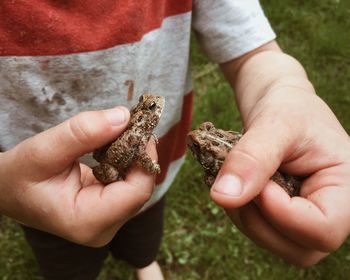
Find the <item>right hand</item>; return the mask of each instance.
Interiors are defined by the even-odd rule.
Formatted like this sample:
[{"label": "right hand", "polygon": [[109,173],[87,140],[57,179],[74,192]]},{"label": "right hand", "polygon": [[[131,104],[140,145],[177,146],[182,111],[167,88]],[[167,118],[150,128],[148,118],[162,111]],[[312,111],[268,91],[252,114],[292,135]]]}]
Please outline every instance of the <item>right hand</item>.
[{"label": "right hand", "polygon": [[[328,106],[314,94],[304,93],[296,88],[283,87],[271,93],[267,93],[262,101],[253,108],[252,113],[248,115],[246,132],[226,158],[211,191],[211,196],[216,203],[224,208],[234,224],[247,236],[260,246],[269,250],[290,263],[303,267],[308,267],[316,263],[343,244],[350,232],[350,139]],[[269,179],[280,166],[283,171],[289,174],[305,176],[299,196],[291,197],[279,186]]]},{"label": "right hand", "polygon": [[[138,212],[151,196],[155,183],[155,176],[148,173],[141,167],[135,165],[130,170],[124,181],[115,182],[105,186],[95,179],[89,167],[78,163],[77,159],[81,156],[98,148],[118,137],[124,131],[130,118],[129,111],[123,107],[118,107],[110,110],[100,111],[84,112],[52,128],[22,142],[12,149],[4,153],[0,153],[0,213],[13,218],[26,225],[51,233],[80,244],[97,247],[107,244],[123,224]],[[154,160],[156,157],[155,145],[149,145],[148,150]]]}]

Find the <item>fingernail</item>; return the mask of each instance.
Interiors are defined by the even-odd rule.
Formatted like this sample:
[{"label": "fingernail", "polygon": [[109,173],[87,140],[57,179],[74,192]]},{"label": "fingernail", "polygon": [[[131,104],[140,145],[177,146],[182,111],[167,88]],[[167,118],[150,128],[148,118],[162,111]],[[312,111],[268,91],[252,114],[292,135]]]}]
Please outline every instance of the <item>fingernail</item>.
[{"label": "fingernail", "polygon": [[234,196],[236,197],[241,195],[242,191],[242,186],[241,181],[238,176],[233,175],[229,175],[227,174],[220,177],[219,178],[214,184],[214,190],[219,193],[225,194],[230,196]]},{"label": "fingernail", "polygon": [[120,107],[119,107],[111,109],[105,110],[104,111],[105,115],[111,125],[116,126],[122,125],[126,120],[127,119],[127,115],[126,110]]}]

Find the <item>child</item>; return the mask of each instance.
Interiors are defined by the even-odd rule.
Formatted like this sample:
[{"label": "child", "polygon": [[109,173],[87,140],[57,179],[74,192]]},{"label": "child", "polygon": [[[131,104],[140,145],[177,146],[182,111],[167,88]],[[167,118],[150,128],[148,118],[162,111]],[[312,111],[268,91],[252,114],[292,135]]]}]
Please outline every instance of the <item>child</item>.
[{"label": "child", "polygon": [[[95,279],[108,251],[139,269],[139,279],[161,279],[161,272],[154,260],[161,240],[163,197],[183,162],[185,147],[185,136],[190,126],[192,101],[193,97],[188,64],[191,26],[197,32],[200,43],[212,61],[219,63],[235,90],[246,133],[227,159],[212,190],[212,199],[227,209],[228,214],[241,230],[258,243],[292,262],[304,265],[315,263],[328,252],[339,246],[347,235],[348,211],[338,213],[344,226],[322,239],[321,233],[334,228],[336,214],[327,217],[327,222],[320,225],[324,218],[317,210],[318,200],[328,210],[327,199],[318,197],[318,188],[327,185],[327,177],[321,174],[339,175],[334,186],[344,186],[348,175],[343,171],[350,156],[338,149],[350,150],[347,136],[328,108],[316,96],[300,64],[282,52],[274,41],[275,36],[257,1],[206,0],[113,1],[109,0],[31,1],[24,2],[2,1],[0,5],[1,71],[1,130],[0,145],[6,152],[0,155],[0,203],[0,212],[36,229],[24,227],[27,239],[33,248],[46,279]],[[166,106],[156,133],[160,139],[157,149],[162,172],[156,179],[137,166],[132,169],[125,181],[103,186],[92,178],[89,159],[85,157],[80,165],[76,163],[76,159],[111,141],[124,130],[130,115],[122,106],[112,110],[94,111],[122,105],[130,107],[144,91],[165,95]],[[270,183],[265,189],[269,178],[282,163],[287,171],[300,175],[315,174],[316,185],[312,178],[301,191],[304,198],[290,200]],[[298,225],[291,210],[298,203],[298,214],[306,207],[313,209],[303,222]],[[344,194],[336,187],[332,194],[347,211]],[[279,218],[277,209],[285,208],[294,201],[287,212],[291,220]],[[154,145],[150,144],[149,152],[155,158]],[[101,248],[95,249],[75,244],[73,242]],[[275,206],[270,203],[272,195],[276,195]],[[249,202],[261,192],[255,204]],[[317,161],[311,155],[317,154]]]}]

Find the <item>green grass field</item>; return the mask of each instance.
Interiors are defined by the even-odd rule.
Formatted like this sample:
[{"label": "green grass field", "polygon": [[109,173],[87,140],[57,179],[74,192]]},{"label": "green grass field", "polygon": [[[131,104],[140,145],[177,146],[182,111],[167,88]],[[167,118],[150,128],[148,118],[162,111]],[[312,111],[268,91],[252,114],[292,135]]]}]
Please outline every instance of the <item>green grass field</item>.
[{"label": "green grass field", "polygon": [[[285,263],[268,252],[257,247],[240,233],[228,220],[221,209],[214,205],[209,199],[207,189],[204,185],[200,168],[189,156],[168,194],[164,237],[159,257],[159,261],[168,279],[178,280],[183,279],[241,279],[278,279],[305,280],[322,279],[327,280],[350,279],[350,241],[346,242],[342,247],[317,265],[308,269],[298,269]],[[347,131],[350,132],[350,0],[283,0],[262,0],[262,4],[278,36],[278,42],[285,51],[298,59],[305,67],[318,93],[331,107]],[[193,127],[204,121],[211,120],[219,127],[227,129],[240,130],[241,126],[239,115],[235,107],[233,94],[215,65],[210,64],[203,55],[194,39],[192,46],[192,56],[195,97],[195,105]],[[24,241],[23,236],[17,225],[7,218],[1,218],[0,223],[0,279],[41,279],[36,263],[30,250]],[[133,270],[124,264],[108,259],[98,280],[126,279],[135,279]]]}]

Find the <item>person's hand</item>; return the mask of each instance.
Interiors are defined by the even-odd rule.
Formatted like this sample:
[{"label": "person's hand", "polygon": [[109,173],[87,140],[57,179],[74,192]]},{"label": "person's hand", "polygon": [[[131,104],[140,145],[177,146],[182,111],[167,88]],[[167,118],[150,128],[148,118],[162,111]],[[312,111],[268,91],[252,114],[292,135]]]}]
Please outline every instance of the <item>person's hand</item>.
[{"label": "person's hand", "polygon": [[[289,262],[303,267],[312,265],[340,246],[350,233],[350,139],[330,109],[316,94],[303,68],[298,61],[282,52],[276,43],[272,41],[237,59],[221,65],[223,71],[236,92],[237,103],[241,113],[245,131],[242,138],[229,154],[211,190],[211,196],[214,201],[226,209],[227,213],[240,230],[259,245],[275,253]],[[269,179],[278,168],[292,175],[305,176],[299,197],[290,198],[284,190]]]},{"label": "person's hand", "polygon": [[[293,87],[281,87],[271,91],[259,101],[245,120],[245,134],[229,154],[211,190],[211,196],[214,201],[226,209],[227,213],[239,229],[259,245],[270,250],[290,262],[302,266],[310,266],[340,246],[347,237],[350,231],[350,139],[326,104],[315,95]],[[303,183],[300,196],[290,198],[284,190],[269,179],[280,166],[285,173],[307,177]]]},{"label": "person's hand", "polygon": [[[131,168],[125,180],[117,182],[104,186],[95,179],[90,168],[77,162],[77,158],[111,141],[123,132],[129,120],[129,111],[123,107],[118,107],[110,110],[81,113],[57,126],[52,128],[22,142],[12,149],[0,155],[0,213],[9,216],[26,225],[55,234],[77,243],[92,246],[101,246],[109,242],[120,227],[139,210],[150,197],[153,191],[155,180],[154,175],[147,174],[143,168],[136,165]],[[157,157],[154,145],[148,144],[148,152],[153,157]]]}]

